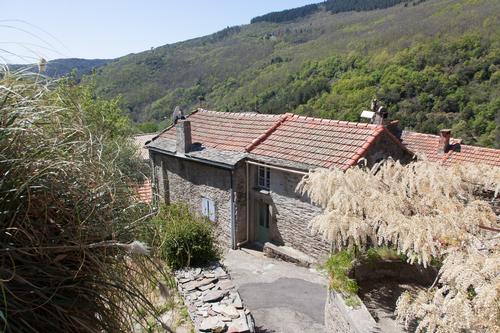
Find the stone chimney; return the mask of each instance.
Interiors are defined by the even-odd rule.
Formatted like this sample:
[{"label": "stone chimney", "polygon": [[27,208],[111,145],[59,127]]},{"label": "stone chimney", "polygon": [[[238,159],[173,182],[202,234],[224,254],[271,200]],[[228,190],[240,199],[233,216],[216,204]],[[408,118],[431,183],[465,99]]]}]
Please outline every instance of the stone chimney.
[{"label": "stone chimney", "polygon": [[440,131],[440,135],[438,149],[438,153],[443,154],[447,153],[449,151],[450,147],[451,129],[443,129]]},{"label": "stone chimney", "polygon": [[182,109],[178,106],[176,106],[174,110],[172,115],[172,119],[174,124],[177,124],[178,121],[182,119],[186,119],[184,115],[184,113]]},{"label": "stone chimney", "polygon": [[372,102],[371,106],[371,110],[374,114],[372,119],[372,123],[378,125],[386,125],[388,122],[388,116],[389,114],[387,110],[384,106],[380,105],[380,103],[377,99],[373,99]]},{"label": "stone chimney", "polygon": [[191,124],[189,120],[178,120],[175,126],[176,128],[176,152],[182,154],[188,153],[190,151],[192,143],[191,128]]}]

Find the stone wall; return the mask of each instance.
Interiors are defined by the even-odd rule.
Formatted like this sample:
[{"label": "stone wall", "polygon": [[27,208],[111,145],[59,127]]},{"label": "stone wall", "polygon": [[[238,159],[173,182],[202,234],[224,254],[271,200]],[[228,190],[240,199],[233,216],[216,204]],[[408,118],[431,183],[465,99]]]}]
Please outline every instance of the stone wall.
[{"label": "stone wall", "polygon": [[371,166],[381,160],[391,157],[395,160],[399,160],[402,163],[407,163],[411,160],[412,156],[411,154],[405,151],[397,144],[391,139],[387,133],[383,133],[368,150],[364,157],[367,161],[369,166]]},{"label": "stone wall", "polygon": [[192,212],[201,216],[201,201],[203,197],[213,200],[215,204],[215,212],[218,236],[225,246],[231,247],[231,171],[222,168],[161,154],[153,154],[153,158],[155,170],[155,184],[160,201],[167,203],[173,203],[177,202],[186,203]]},{"label": "stone wall", "polygon": [[424,268],[423,266],[415,264],[412,265],[400,260],[381,260],[373,263],[357,263],[349,275],[357,281],[360,282],[374,280],[382,281],[393,280],[404,283],[415,283],[422,286],[430,286],[434,281],[437,274],[437,269],[433,267]]},{"label": "stone wall", "polygon": [[334,291],[330,290],[328,293],[325,305],[325,331],[331,333],[371,333],[380,332],[375,321],[364,304],[360,301],[360,305],[355,308],[347,306],[342,295]]},{"label": "stone wall", "polygon": [[[253,199],[262,200],[272,207],[272,217],[270,225],[271,241],[277,245],[286,245],[294,248],[321,261],[326,257],[330,250],[331,245],[323,240],[320,235],[313,235],[309,226],[309,222],[316,216],[322,212],[322,209],[311,204],[308,198],[297,193],[295,189],[302,178],[302,175],[271,169],[270,176],[270,190],[268,194],[263,194],[253,189]],[[255,178],[256,172],[256,167],[252,167],[253,171],[252,186],[256,184]]]}]

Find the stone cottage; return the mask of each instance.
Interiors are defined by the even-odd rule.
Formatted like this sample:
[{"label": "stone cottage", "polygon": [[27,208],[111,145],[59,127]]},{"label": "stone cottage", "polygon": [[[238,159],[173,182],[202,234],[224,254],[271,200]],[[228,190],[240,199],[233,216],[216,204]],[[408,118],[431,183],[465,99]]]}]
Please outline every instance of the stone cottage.
[{"label": "stone cottage", "polygon": [[187,203],[192,211],[204,216],[217,225],[221,241],[230,247],[236,248],[249,243],[284,245],[306,254],[317,260],[330,250],[330,245],[317,236],[312,235],[308,226],[309,221],[322,211],[306,198],[295,191],[297,185],[308,171],[317,168],[340,168],[344,170],[357,164],[362,159],[370,166],[389,157],[407,162],[414,156],[402,143],[396,122],[387,122],[386,115],[375,114],[372,124],[304,117],[291,114],[273,115],[253,113],[224,113],[200,109],[169,127],[147,144],[153,167],[153,186],[157,199],[166,203],[177,202]]}]

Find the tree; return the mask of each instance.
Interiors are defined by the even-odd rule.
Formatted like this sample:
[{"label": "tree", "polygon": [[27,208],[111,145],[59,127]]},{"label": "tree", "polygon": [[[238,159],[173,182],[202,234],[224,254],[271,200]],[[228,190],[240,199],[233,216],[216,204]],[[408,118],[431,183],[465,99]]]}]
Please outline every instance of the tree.
[{"label": "tree", "polygon": [[72,78],[60,79],[55,88],[47,92],[47,97],[53,104],[73,112],[68,112],[68,116],[75,117],[71,121],[75,121],[79,120],[89,133],[94,136],[94,139],[106,143],[101,146],[103,156],[113,156],[118,167],[123,176],[130,181],[141,183],[149,172],[147,163],[136,157],[137,149],[134,143],[130,140],[130,136],[133,131],[129,120],[120,107],[120,99],[116,98],[109,100],[96,95],[93,81],[78,85]]},{"label": "tree", "polygon": [[397,315],[407,324],[413,319],[419,319],[418,332],[454,332],[465,331],[498,332],[500,328],[499,316],[500,278],[500,247],[497,238],[480,227],[497,227],[496,215],[487,201],[480,196],[488,192],[497,198],[500,188],[500,168],[488,166],[460,165],[447,166],[423,161],[402,165],[398,162],[389,161],[371,170],[360,167],[349,169],[345,172],[334,169],[313,171],[303,179],[298,188],[303,193],[308,194],[312,201],[325,209],[323,213],[311,221],[312,230],[321,234],[340,250],[354,245],[361,247],[387,245],[407,256],[410,263],[417,263],[427,266],[434,259],[442,261],[437,281],[431,288],[416,295],[405,294],[398,300]]}]

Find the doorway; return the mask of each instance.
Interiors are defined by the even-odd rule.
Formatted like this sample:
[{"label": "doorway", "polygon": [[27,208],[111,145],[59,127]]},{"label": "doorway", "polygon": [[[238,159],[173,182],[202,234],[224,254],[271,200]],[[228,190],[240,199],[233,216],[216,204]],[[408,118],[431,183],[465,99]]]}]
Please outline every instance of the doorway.
[{"label": "doorway", "polygon": [[259,201],[257,203],[257,241],[263,244],[270,240],[270,209],[269,205],[263,202]]}]

